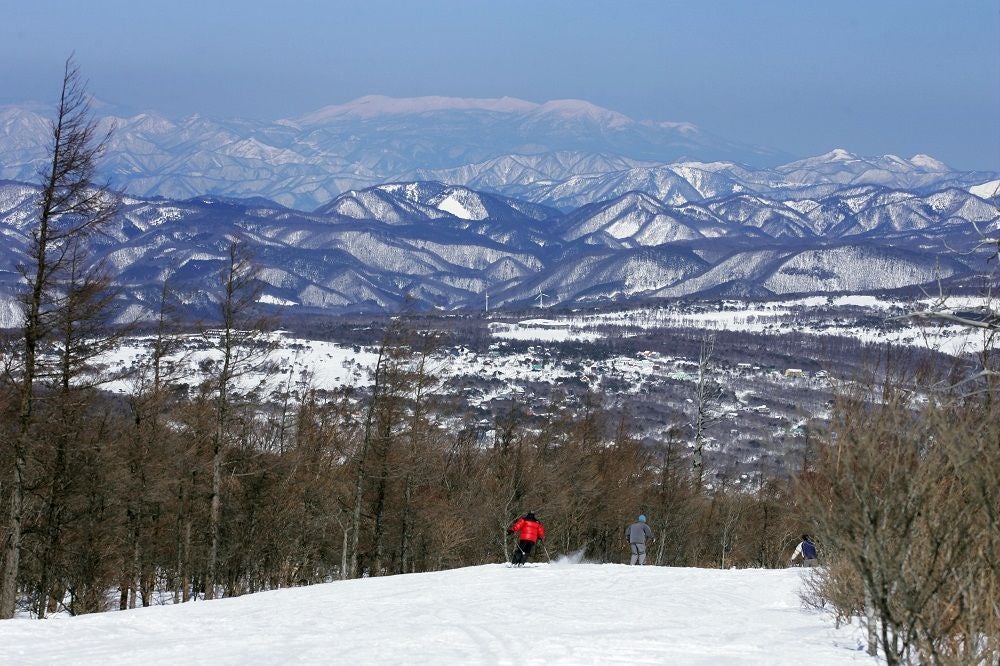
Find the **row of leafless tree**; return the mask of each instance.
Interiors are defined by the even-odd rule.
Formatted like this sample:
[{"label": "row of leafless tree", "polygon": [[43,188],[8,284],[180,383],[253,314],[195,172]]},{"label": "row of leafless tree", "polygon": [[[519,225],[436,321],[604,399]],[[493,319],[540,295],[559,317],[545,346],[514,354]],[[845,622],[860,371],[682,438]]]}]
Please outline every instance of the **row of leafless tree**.
[{"label": "row of leafless tree", "polygon": [[[455,403],[438,404],[435,379],[428,366],[434,340],[394,326],[384,343],[371,389],[363,394],[307,392],[286,404],[283,396],[220,387],[227,372],[224,361],[215,362],[210,378],[192,392],[175,389],[153,354],[131,379],[135,390],[125,399],[80,386],[63,395],[38,388],[29,446],[22,465],[26,488],[22,517],[21,555],[16,591],[21,603],[37,617],[61,609],[76,613],[154,603],[160,598],[180,601],[358,576],[422,571],[505,560],[511,545],[505,529],[517,515],[533,509],[547,525],[551,555],[579,551],[596,561],[621,561],[628,557],[622,529],[642,511],[660,536],[651,559],[660,564],[779,566],[794,543],[788,490],[776,482],[745,490],[734,482],[708,495],[697,490],[686,449],[676,440],[650,450],[631,437],[628,419],[614,418],[594,400],[581,410],[553,402],[545,428],[536,429],[516,405],[486,425]],[[17,435],[6,419],[5,439]]]},{"label": "row of leafless tree", "polygon": [[872,379],[842,387],[834,413],[834,419],[815,460],[800,478],[800,504],[827,550],[828,567],[813,580],[814,601],[829,602],[842,617],[862,616],[867,627],[869,653],[881,653],[889,663],[925,663],[966,664],[997,663],[1000,653],[1000,424],[998,365],[993,353],[1000,321],[988,305],[983,317],[962,321],[944,307],[939,318],[950,323],[958,322],[983,333],[984,353],[965,359],[947,374],[901,357],[889,357],[888,367],[871,373]]}]

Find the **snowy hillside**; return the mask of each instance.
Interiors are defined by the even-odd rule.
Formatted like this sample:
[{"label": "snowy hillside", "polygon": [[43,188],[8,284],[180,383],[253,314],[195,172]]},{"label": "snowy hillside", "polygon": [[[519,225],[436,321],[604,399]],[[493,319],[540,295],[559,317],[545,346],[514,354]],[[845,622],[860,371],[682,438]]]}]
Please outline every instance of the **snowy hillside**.
[{"label": "snowy hillside", "polygon": [[[637,190],[564,213],[543,205],[439,182],[391,183],[343,194],[311,214],[260,201],[202,197],[178,201],[126,197],[120,214],[94,239],[92,252],[112,268],[131,316],[151,313],[164,279],[194,293],[185,304],[203,317],[210,305],[204,286],[213,284],[230,238],[245,238],[262,270],[263,302],[280,307],[336,312],[393,311],[415,301],[422,309],[482,308],[486,292],[495,306],[521,306],[532,303],[541,289],[557,304],[705,294],[751,297],[793,293],[864,291],[902,287],[950,277],[961,279],[976,270],[973,257],[958,250],[1000,225],[1000,214],[992,204],[956,187],[925,195],[871,186],[854,187],[820,199],[776,199],[761,195],[734,195],[700,203],[670,204]],[[13,267],[25,262],[37,188],[21,183],[0,181],[0,232],[8,241],[0,250],[0,325],[17,320],[13,297],[21,278]]]},{"label": "snowy hillside", "polygon": [[521,569],[490,565],[433,573],[362,579],[261,593],[235,598],[44,621],[14,620],[0,623],[1,662],[23,664],[102,664],[120,660],[149,664],[188,661],[217,665],[269,663],[602,664],[814,664],[875,663],[859,649],[862,637],[858,627],[834,628],[832,617],[802,608],[799,598],[802,570],[722,570],[557,563]]}]

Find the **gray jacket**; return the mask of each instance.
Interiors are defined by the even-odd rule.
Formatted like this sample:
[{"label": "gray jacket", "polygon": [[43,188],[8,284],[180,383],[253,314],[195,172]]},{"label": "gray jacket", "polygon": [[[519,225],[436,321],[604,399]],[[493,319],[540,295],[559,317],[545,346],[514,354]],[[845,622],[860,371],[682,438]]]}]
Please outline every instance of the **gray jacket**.
[{"label": "gray jacket", "polygon": [[643,544],[648,540],[653,541],[653,535],[650,527],[646,523],[640,522],[636,522],[625,529],[625,535],[631,544]]}]

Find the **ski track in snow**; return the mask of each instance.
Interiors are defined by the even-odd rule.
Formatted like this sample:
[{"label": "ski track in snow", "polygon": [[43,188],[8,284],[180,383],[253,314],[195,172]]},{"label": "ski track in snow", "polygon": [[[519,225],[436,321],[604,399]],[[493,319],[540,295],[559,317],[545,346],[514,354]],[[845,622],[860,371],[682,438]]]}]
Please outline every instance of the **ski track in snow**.
[{"label": "ski track in snow", "polygon": [[876,663],[862,652],[862,631],[855,625],[835,629],[829,615],[803,609],[799,598],[802,570],[724,570],[557,563],[517,569],[495,564],[440,572],[364,579],[266,592],[236,598],[39,621],[25,619],[0,622],[0,664],[104,664],[122,660],[148,664],[166,663],[255,664],[293,663],[410,664],[718,664],[720,658],[734,664],[811,664]]}]

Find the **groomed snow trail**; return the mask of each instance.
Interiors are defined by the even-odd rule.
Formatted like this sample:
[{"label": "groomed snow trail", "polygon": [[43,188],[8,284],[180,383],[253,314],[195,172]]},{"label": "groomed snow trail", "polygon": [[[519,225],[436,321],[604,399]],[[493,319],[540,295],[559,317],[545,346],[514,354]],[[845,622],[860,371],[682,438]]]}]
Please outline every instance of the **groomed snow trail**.
[{"label": "groomed snow trail", "polygon": [[0,664],[204,663],[213,665],[298,663],[319,664],[606,664],[810,664],[875,663],[859,650],[860,631],[854,626],[835,630],[829,617],[800,607],[801,570],[718,570],[583,564],[547,564],[519,570],[492,564],[443,572],[363,579],[261,593],[243,597],[44,621],[14,620],[0,622]]}]

